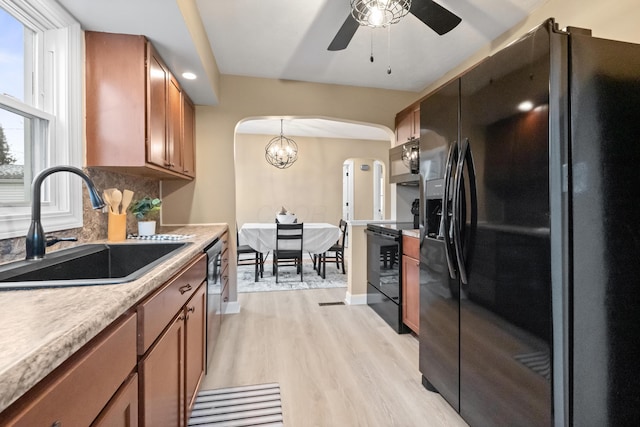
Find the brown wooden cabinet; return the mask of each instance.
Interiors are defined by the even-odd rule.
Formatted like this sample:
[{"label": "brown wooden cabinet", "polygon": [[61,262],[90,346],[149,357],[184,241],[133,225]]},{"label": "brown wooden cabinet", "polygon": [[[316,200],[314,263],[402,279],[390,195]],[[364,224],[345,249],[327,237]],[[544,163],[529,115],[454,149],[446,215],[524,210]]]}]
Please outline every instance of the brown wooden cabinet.
[{"label": "brown wooden cabinet", "polygon": [[183,173],[188,176],[195,177],[195,107],[188,96],[186,96],[183,91],[182,102],[182,116],[183,120],[182,129],[182,137]]},{"label": "brown wooden cabinet", "polygon": [[206,256],[202,253],[168,282],[138,305],[138,353],[141,357],[139,365],[140,385],[140,425],[163,425],[182,426],[186,424],[194,398],[204,373],[205,354],[206,272]]},{"label": "brown wooden cabinet", "polygon": [[403,294],[402,313],[403,323],[409,327],[414,333],[419,334],[420,298],[420,290],[419,277],[420,273],[419,252],[419,239],[408,236],[403,236],[402,279],[402,288]]},{"label": "brown wooden cabinet", "polygon": [[[0,425],[7,426],[88,426],[98,417],[114,395],[121,396],[120,390],[124,390],[130,384],[125,382],[136,367],[135,343],[136,339],[136,314],[129,314],[111,325],[88,343],[0,415]],[[130,405],[134,405],[135,397],[130,397]]]},{"label": "brown wooden cabinet", "polygon": [[92,427],[133,427],[138,426],[138,376],[134,372],[111,400],[107,406],[92,425]]},{"label": "brown wooden cabinet", "polygon": [[185,152],[193,156],[193,131],[190,129],[191,147],[185,150],[183,146],[184,131],[183,104],[188,97],[152,45],[144,36],[86,31],[85,36],[86,62],[86,130],[87,137],[86,154],[87,166],[111,169],[125,173],[162,178],[175,178],[192,179],[193,173],[184,173],[184,164],[193,165],[194,158],[186,159]]},{"label": "brown wooden cabinet", "polygon": [[185,412],[187,420],[196,398],[198,389],[203,378],[205,371],[206,315],[207,306],[206,283],[203,283],[185,307],[186,338],[185,341],[185,359],[186,363],[185,370],[185,401],[186,405]]},{"label": "brown wooden cabinet", "polygon": [[420,109],[419,104],[417,106],[413,106],[406,109],[396,115],[396,138],[397,144],[401,144],[413,139],[420,139]]}]

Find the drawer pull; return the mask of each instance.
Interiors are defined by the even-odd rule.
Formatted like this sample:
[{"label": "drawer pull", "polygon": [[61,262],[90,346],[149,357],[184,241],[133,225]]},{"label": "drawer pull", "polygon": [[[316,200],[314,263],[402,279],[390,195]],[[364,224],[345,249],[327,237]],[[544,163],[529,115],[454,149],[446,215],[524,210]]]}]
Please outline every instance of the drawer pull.
[{"label": "drawer pull", "polygon": [[192,285],[191,287],[190,283],[179,288],[180,293],[183,294],[191,290],[192,290]]}]

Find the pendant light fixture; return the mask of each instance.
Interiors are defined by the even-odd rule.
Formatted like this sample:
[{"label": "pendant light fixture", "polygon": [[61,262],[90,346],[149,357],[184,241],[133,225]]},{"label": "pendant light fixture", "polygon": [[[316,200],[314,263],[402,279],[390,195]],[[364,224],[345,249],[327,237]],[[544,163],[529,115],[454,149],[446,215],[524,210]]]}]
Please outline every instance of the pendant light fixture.
[{"label": "pendant light fixture", "polygon": [[271,139],[265,148],[265,157],[268,163],[280,169],[284,169],[290,167],[297,159],[298,147],[294,140],[288,138],[283,135],[283,119],[281,119],[281,130],[280,135]]}]

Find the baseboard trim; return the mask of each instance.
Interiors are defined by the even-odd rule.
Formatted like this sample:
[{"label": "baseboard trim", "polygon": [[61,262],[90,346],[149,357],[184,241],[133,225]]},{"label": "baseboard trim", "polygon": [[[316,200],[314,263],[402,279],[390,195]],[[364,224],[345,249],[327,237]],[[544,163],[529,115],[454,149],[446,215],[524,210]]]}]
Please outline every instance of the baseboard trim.
[{"label": "baseboard trim", "polygon": [[226,306],[223,314],[236,314],[240,313],[240,305],[238,301],[231,301],[226,303]]},{"label": "baseboard trim", "polygon": [[367,302],[367,295],[365,294],[358,294],[354,295],[347,291],[346,294],[345,299],[345,303],[348,305],[365,305]]}]

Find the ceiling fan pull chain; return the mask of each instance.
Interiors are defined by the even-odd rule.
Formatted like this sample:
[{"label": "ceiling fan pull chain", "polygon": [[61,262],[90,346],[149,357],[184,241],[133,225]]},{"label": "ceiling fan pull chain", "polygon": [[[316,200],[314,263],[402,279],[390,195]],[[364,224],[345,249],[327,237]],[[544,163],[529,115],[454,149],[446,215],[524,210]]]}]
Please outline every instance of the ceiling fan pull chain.
[{"label": "ceiling fan pull chain", "polygon": [[370,62],[372,63],[374,62],[373,45],[373,29],[371,29],[370,32],[370,47],[371,51],[370,56]]},{"label": "ceiling fan pull chain", "polygon": [[387,74],[390,75],[391,73],[391,25],[389,25],[387,26],[388,36],[388,64]]}]

